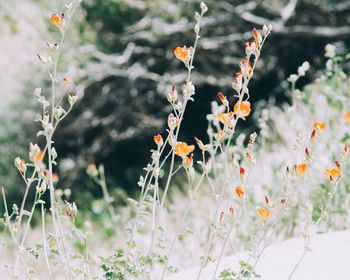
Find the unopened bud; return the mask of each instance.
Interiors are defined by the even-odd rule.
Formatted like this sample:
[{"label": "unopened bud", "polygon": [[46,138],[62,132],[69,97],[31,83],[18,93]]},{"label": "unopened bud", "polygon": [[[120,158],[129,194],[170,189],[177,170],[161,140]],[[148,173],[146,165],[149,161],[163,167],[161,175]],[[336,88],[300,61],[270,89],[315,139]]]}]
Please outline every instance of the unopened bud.
[{"label": "unopened bud", "polygon": [[16,157],[15,161],[15,165],[18,170],[22,173],[25,173],[27,169],[27,168],[26,164],[24,160],[18,157]]},{"label": "unopened bud", "polygon": [[218,97],[225,107],[229,107],[229,103],[226,97],[220,92],[217,93]]}]

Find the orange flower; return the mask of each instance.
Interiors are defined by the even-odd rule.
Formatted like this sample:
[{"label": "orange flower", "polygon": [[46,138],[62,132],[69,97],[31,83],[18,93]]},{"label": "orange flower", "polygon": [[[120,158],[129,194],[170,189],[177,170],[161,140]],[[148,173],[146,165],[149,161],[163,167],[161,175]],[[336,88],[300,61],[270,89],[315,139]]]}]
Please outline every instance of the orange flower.
[{"label": "orange flower", "polygon": [[154,135],[153,139],[155,143],[159,146],[162,146],[163,144],[163,139],[161,135],[159,134],[155,135]]},{"label": "orange flower", "polygon": [[244,102],[238,101],[234,106],[234,113],[238,115],[242,115],[244,117],[250,116],[249,115],[251,111],[251,109],[250,102],[248,101],[242,101]]},{"label": "orange flower", "polygon": [[190,55],[190,49],[185,46],[183,47],[178,47],[174,49],[174,53],[175,57],[184,62],[185,63],[187,63],[189,61]]},{"label": "orange flower", "polygon": [[183,159],[189,154],[194,151],[195,147],[194,145],[187,145],[187,143],[183,142],[177,142],[176,146],[175,147],[175,155],[177,155],[183,158]]},{"label": "orange flower", "polygon": [[240,187],[242,186],[237,186],[235,190],[237,196],[239,197],[243,197],[245,195],[245,191],[244,188]]},{"label": "orange flower", "polygon": [[347,125],[350,125],[350,112],[348,112],[344,114],[345,122]]},{"label": "orange flower", "polygon": [[63,76],[63,81],[66,83],[70,83],[71,80],[70,77],[66,76],[64,78]]},{"label": "orange flower", "polygon": [[44,158],[44,153],[41,149],[37,154],[35,158],[36,162],[41,162]]},{"label": "orange flower", "polygon": [[324,122],[313,122],[313,128],[320,131],[321,132],[326,129],[326,123]]},{"label": "orange flower", "polygon": [[260,217],[264,222],[267,221],[270,215],[270,211],[260,207],[259,209],[258,207],[258,214]]},{"label": "orange flower", "polygon": [[229,112],[227,113],[222,113],[217,115],[217,119],[226,126],[229,126],[231,122],[233,116],[233,112]]},{"label": "orange flower", "polygon": [[303,176],[308,169],[308,165],[304,163],[299,164],[295,165],[295,168],[297,175],[302,176]]},{"label": "orange flower", "polygon": [[336,167],[331,169],[326,169],[325,172],[325,176],[331,181],[335,180],[340,176],[341,172],[341,171],[340,167]]},{"label": "orange flower", "polygon": [[57,26],[61,25],[62,21],[62,17],[55,13],[54,12],[51,16],[51,23]]}]

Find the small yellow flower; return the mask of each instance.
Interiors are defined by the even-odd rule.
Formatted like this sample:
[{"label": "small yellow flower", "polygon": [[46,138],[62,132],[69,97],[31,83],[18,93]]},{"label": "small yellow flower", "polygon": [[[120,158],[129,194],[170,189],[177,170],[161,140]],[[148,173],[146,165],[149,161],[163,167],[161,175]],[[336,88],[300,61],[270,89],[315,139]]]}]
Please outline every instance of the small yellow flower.
[{"label": "small yellow flower", "polygon": [[50,18],[52,24],[57,26],[61,25],[62,21],[62,17],[55,13],[54,12],[51,16],[51,20]]},{"label": "small yellow flower", "polygon": [[229,126],[231,122],[233,116],[233,112],[229,112],[227,113],[222,113],[217,115],[217,119],[226,126]]},{"label": "small yellow flower", "polygon": [[184,62],[185,63],[187,63],[189,61],[190,55],[190,49],[185,46],[183,47],[178,47],[174,49],[174,53],[175,57]]},{"label": "small yellow flower", "polygon": [[260,217],[264,222],[267,221],[270,215],[270,211],[260,207],[259,209],[258,207],[258,214]]},{"label": "small yellow flower", "polygon": [[177,155],[183,158],[183,159],[192,152],[194,151],[195,147],[194,145],[187,145],[187,143],[183,142],[177,142],[177,143],[175,147],[175,155]]},{"label": "small yellow flower", "polygon": [[337,180],[339,177],[341,173],[341,169],[338,167],[334,167],[336,168],[326,169],[325,171],[325,175],[330,181]]},{"label": "small yellow flower", "polygon": [[238,101],[234,106],[234,113],[237,115],[241,114],[244,117],[250,116],[249,115],[251,111],[251,109],[250,102],[248,101],[242,101],[244,102]]},{"label": "small yellow flower", "polygon": [[241,198],[242,197],[245,195],[245,191],[244,188],[240,187],[242,186],[237,186],[235,190],[236,195]]},{"label": "small yellow flower", "polygon": [[314,122],[313,124],[313,128],[321,132],[326,129],[326,123],[324,122]]},{"label": "small yellow flower", "polygon": [[344,114],[345,122],[347,125],[350,125],[350,112],[348,112]]},{"label": "small yellow flower", "polygon": [[308,169],[308,165],[304,163],[300,163],[302,164],[297,164],[295,167],[295,168],[297,175],[302,176],[306,173]]}]

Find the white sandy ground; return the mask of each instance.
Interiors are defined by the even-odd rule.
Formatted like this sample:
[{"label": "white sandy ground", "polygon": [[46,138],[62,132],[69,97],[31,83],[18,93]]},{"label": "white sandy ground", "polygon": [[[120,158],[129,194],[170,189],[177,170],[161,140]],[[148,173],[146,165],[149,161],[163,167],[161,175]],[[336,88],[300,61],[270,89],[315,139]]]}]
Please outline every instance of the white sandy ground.
[{"label": "white sandy ground", "polygon": [[[320,234],[314,235],[310,245],[311,249],[306,255],[292,279],[295,280],[350,280],[350,230],[345,231],[335,232],[324,234]],[[288,276],[297,262],[304,249],[304,238],[294,238],[271,246],[266,249],[259,264],[256,269],[257,273],[261,275],[261,280],[281,280],[288,279]],[[219,267],[218,271],[222,271],[223,269],[230,268],[237,272],[239,260],[247,258],[247,253],[246,252],[223,258]],[[198,267],[196,267],[172,276],[166,280],[188,280],[196,279],[198,271]],[[203,272],[200,280],[213,279],[213,273],[215,264],[210,264]]]}]

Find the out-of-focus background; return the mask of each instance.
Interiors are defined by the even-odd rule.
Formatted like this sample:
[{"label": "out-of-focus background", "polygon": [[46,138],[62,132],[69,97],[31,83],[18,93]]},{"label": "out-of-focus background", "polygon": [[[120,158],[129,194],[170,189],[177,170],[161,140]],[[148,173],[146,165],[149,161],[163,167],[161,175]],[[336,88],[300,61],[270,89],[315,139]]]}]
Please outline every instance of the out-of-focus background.
[{"label": "out-of-focus background", "polygon": [[[131,194],[137,190],[137,180],[150,155],[149,150],[153,148],[152,135],[163,132],[170,108],[165,98],[172,84],[181,85],[185,78],[184,66],[173,57],[173,49],[178,46],[190,46],[193,42],[194,13],[200,1],[150,0],[83,0],[63,49],[64,58],[59,67],[60,77],[70,76],[75,84],[63,90],[62,95],[72,92],[79,94],[79,103],[57,131],[55,140],[60,160],[55,172],[59,174],[59,188],[71,188],[77,201],[87,201],[100,194],[99,190],[86,174],[86,166],[92,162],[105,165],[107,179],[112,193],[122,190]],[[196,102],[189,105],[183,124],[181,139],[192,143],[194,135],[205,140],[206,115],[210,110],[210,103],[216,99],[216,93],[221,90],[225,95],[233,97],[231,83],[241,58],[244,54],[244,43],[252,38],[251,30],[254,26],[259,29],[265,24],[272,24],[273,32],[265,47],[260,61],[250,86],[251,100],[256,113],[268,103],[279,104],[288,101],[286,79],[306,59],[313,66],[303,83],[313,79],[317,70],[324,67],[324,48],[327,43],[335,43],[338,53],[344,54],[350,51],[350,2],[335,0],[272,0],[240,1],[206,0],[209,11],[203,22],[202,34],[194,64],[193,80],[196,85]],[[60,13],[64,8],[56,1],[32,0],[22,1],[18,0],[8,1],[0,0],[0,115],[0,184],[6,186],[8,199],[12,202],[22,195],[22,182],[12,160],[18,155],[26,158],[29,142],[41,142],[36,138],[37,124],[33,121],[38,107],[32,94],[36,87],[42,87],[44,94],[49,95],[49,77],[35,54],[46,51],[46,42],[54,43],[57,38],[48,20],[52,12]],[[253,117],[242,129],[255,129]],[[89,206],[80,202],[80,209]]]}]

